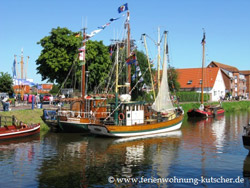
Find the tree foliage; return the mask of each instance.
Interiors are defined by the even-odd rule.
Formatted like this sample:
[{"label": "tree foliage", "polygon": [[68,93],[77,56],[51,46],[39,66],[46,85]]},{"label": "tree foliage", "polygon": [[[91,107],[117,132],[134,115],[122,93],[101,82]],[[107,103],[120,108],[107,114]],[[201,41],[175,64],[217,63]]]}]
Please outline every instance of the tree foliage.
[{"label": "tree foliage", "polygon": [[1,72],[0,73],[0,92],[4,92],[10,94],[14,93],[13,92],[13,81],[11,75],[7,73]]},{"label": "tree foliage", "polygon": [[[132,99],[135,100],[143,99],[146,101],[150,101],[151,97],[151,94],[147,94],[142,88],[144,84],[144,82],[147,86],[151,86],[151,77],[150,72],[148,68],[148,63],[147,56],[141,51],[136,51],[136,57],[138,62],[138,66],[139,66],[141,71],[141,75],[140,76],[138,71],[137,74],[136,71],[137,65],[136,67],[133,63],[131,66],[131,74],[133,75],[136,73],[136,77],[135,78],[132,82],[131,87],[132,88],[137,84],[136,88],[133,90],[132,95]],[[152,75],[156,74],[154,69],[152,69],[152,65],[151,64]],[[143,80],[142,82],[139,81],[142,76]]]},{"label": "tree foliage", "polygon": [[178,92],[180,88],[180,85],[177,79],[178,79],[178,74],[174,67],[169,67],[168,72],[168,80],[169,88],[171,92]]},{"label": "tree foliage", "polygon": [[102,41],[88,41],[86,45],[86,70],[89,71],[88,86],[89,90],[92,91],[98,87],[104,88],[105,82],[105,81],[108,77],[108,75],[110,71],[111,65],[110,55],[109,54],[108,47],[104,45]]},{"label": "tree foliage", "polygon": [[[77,57],[78,53],[78,48],[80,47],[82,39],[75,37],[76,33],[73,32],[66,28],[62,28],[58,27],[58,28],[52,30],[49,35],[40,40],[37,44],[40,44],[43,48],[39,57],[36,61],[37,66],[38,65],[37,69],[38,73],[42,75],[42,80],[47,80],[50,82],[56,82],[60,84],[64,81],[73,63]],[[79,60],[76,61],[76,66],[79,66]]]},{"label": "tree foliage", "polygon": [[[71,75],[69,75],[68,79],[64,87],[78,88],[79,89],[81,85],[81,73],[82,69],[81,67],[81,63],[78,59],[78,50],[82,45],[82,37],[76,37],[77,32],[73,32],[66,28],[62,28],[59,27],[50,31],[50,35],[45,37],[38,42],[43,48],[43,49],[39,57],[36,61],[37,66],[38,64],[37,70],[42,76],[42,80],[47,80],[50,82],[55,82],[61,85],[65,80],[74,62],[74,66],[72,69]],[[86,41],[86,71],[89,71],[88,84],[88,89],[90,92],[101,83],[103,82],[109,71],[110,66],[111,62],[109,56],[108,48],[101,42],[93,41]]]}]

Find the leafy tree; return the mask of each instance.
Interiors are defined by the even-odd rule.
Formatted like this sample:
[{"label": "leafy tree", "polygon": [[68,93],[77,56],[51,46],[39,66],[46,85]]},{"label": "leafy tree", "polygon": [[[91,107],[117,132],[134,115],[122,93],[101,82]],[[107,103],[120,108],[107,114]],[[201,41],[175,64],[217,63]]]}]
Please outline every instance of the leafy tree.
[{"label": "leafy tree", "polygon": [[[75,37],[76,33],[73,32],[66,28],[62,28],[58,27],[58,28],[52,30],[49,35],[40,40],[37,44],[40,44],[43,48],[39,57],[36,61],[37,66],[37,72],[41,74],[42,80],[46,80],[46,79],[50,82],[57,82],[58,84],[62,84],[66,77],[73,63],[76,59],[76,66],[78,66],[80,71],[80,64],[78,60],[77,61],[78,49],[81,45],[82,37]],[[76,74],[80,75],[79,70]]]},{"label": "leafy tree", "polygon": [[111,66],[111,62],[108,47],[104,45],[102,41],[88,41],[86,44],[86,68],[89,72],[88,85],[88,90],[93,91],[96,87],[100,86],[99,87],[104,89],[105,81],[107,78],[110,71]]},{"label": "leafy tree", "polygon": [[[139,72],[137,72],[136,71],[137,66],[136,67],[133,63],[131,66],[131,74],[134,75],[135,73],[136,72],[136,77],[132,82],[131,87],[132,88],[138,83],[135,89],[133,90],[132,95],[132,100],[139,100],[143,99],[146,101],[150,102],[152,98],[152,93],[148,94],[144,91],[142,89],[144,82],[147,86],[151,86],[151,77],[150,72],[148,69],[148,63],[147,56],[141,51],[136,51],[136,57],[138,62],[138,66],[139,66],[141,71],[141,75],[143,79],[143,81],[139,81],[140,79]],[[155,73],[155,70],[154,70],[151,65],[152,75],[156,74]]]},{"label": "leafy tree", "polygon": [[178,74],[174,67],[169,67],[168,70],[168,80],[169,88],[171,92],[178,92],[180,88],[180,85],[178,81],[177,82],[178,77]]},{"label": "leafy tree", "polygon": [[13,81],[11,75],[7,73],[0,72],[0,92],[5,92],[9,94],[12,94],[14,92],[13,89]]},{"label": "leafy tree", "polygon": [[[75,63],[71,73],[64,87],[69,87],[80,88],[81,78],[81,62],[77,59],[78,55],[78,50],[82,45],[82,37],[75,37],[77,33],[73,32],[66,28],[62,28],[58,27],[50,32],[50,36],[46,36],[37,43],[44,47],[39,57],[36,61],[38,73],[42,74],[42,80],[48,79],[49,82],[56,82],[60,85],[64,82],[66,77],[71,69],[73,62]],[[86,41],[86,71],[89,71],[88,86],[88,90],[92,90],[100,84],[104,84],[104,80],[107,75],[108,74],[111,62],[109,56],[108,48],[104,45],[102,41],[99,42],[95,41]]]},{"label": "leafy tree", "polygon": [[58,85],[54,84],[53,85],[53,86],[51,90],[50,91],[51,94],[57,94],[59,90],[59,89]]}]

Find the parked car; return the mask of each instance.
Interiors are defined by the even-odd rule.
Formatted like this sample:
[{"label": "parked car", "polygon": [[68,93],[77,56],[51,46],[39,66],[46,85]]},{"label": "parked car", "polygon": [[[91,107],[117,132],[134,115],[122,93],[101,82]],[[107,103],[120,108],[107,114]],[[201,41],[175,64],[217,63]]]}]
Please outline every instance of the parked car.
[{"label": "parked car", "polygon": [[44,95],[43,100],[43,102],[49,102],[50,99],[49,98],[53,95],[49,94],[45,94],[47,95]]}]

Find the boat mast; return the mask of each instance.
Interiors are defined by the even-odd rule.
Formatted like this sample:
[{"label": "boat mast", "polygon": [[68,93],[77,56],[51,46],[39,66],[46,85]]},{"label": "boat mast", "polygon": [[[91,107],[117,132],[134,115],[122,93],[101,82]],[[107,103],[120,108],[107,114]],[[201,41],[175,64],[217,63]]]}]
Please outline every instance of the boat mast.
[{"label": "boat mast", "polygon": [[147,46],[146,41],[146,34],[142,34],[142,35],[144,39],[144,43],[147,57],[148,64],[150,73],[151,81],[151,82],[153,93],[154,101],[155,99],[155,95],[154,82],[152,76],[151,66],[149,58]]},{"label": "boat mast", "polygon": [[28,65],[28,61],[30,57],[28,56],[27,55],[27,60],[25,68],[25,79],[27,79],[27,73]]},{"label": "boat mast", "polygon": [[118,63],[119,47],[119,42],[117,42],[116,57],[116,83],[115,87],[116,85],[115,90],[115,112],[114,114],[115,124],[118,125],[118,112],[117,108],[118,104],[118,89],[119,85],[118,80],[119,74],[118,76],[119,67]]},{"label": "boat mast", "polygon": [[85,110],[85,100],[84,102],[85,96],[85,62],[86,64],[85,57],[85,51],[86,53],[85,47],[86,31],[86,27],[84,27],[83,30],[83,40],[84,56],[82,66],[82,100],[84,103],[84,105],[82,105],[82,112],[86,111]]},{"label": "boat mast", "polygon": [[21,59],[20,63],[21,69],[21,79],[23,79],[23,70],[24,66],[23,55],[23,49],[21,49]]},{"label": "boat mast", "polygon": [[[163,59],[163,63],[162,67],[164,68],[165,65],[164,64],[168,62],[167,55],[168,55],[167,48],[167,31],[164,31],[164,36],[165,34],[164,41],[164,48]],[[167,58],[167,62],[166,60]]]},{"label": "boat mast", "polygon": [[[127,11],[127,24],[126,22],[127,26],[127,57],[130,58],[130,26],[129,22],[130,16],[129,11]],[[129,63],[128,66],[128,82],[130,85],[129,85],[127,93],[129,93],[131,89],[131,65]]]},{"label": "boat mast", "polygon": [[157,81],[158,85],[158,92],[160,88],[160,27],[158,27],[158,39],[157,46],[158,50],[157,61],[158,77]]},{"label": "boat mast", "polygon": [[204,93],[203,95],[204,89],[204,72],[205,58],[205,31],[203,28],[203,34],[202,45],[203,49],[202,54],[202,76],[201,91],[201,104],[205,103],[204,102]]}]

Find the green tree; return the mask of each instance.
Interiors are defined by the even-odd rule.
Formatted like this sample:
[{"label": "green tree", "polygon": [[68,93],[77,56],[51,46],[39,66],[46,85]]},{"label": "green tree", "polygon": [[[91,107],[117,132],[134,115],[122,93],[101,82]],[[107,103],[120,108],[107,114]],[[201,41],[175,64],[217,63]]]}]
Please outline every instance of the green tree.
[{"label": "green tree", "polygon": [[174,67],[169,67],[168,70],[168,80],[169,88],[171,92],[178,92],[180,88],[180,85],[177,79],[178,79],[178,74]]},{"label": "green tree", "polygon": [[11,75],[7,73],[0,72],[0,92],[4,92],[9,94],[13,94],[13,81]]},{"label": "green tree", "polygon": [[105,80],[107,80],[109,72],[110,72],[111,65],[112,61],[111,63],[108,47],[104,45],[102,41],[88,41],[86,45],[86,70],[89,71],[88,86],[88,90],[93,91],[98,87],[104,89],[105,84]]},{"label": "green tree", "polygon": [[[136,88],[133,90],[132,95],[132,100],[141,100],[143,99],[148,102],[151,102],[152,97],[152,93],[149,94],[144,91],[143,92],[142,86],[143,88],[144,82],[147,86],[151,86],[151,77],[150,72],[148,69],[148,63],[147,56],[141,51],[135,51],[138,64],[136,67],[135,64],[132,64],[131,67],[131,72],[132,76],[136,74],[135,80],[134,78],[131,85],[132,87],[130,88],[132,88],[137,84]],[[141,75],[140,77],[138,70],[136,73],[136,69],[138,65],[140,67]],[[156,74],[154,69],[152,69],[152,64],[151,67],[152,75]],[[143,81],[139,79],[142,77],[143,79]]]},{"label": "green tree", "polygon": [[[78,33],[73,32],[66,28],[62,28],[58,27],[58,28],[52,30],[49,35],[40,40],[37,44],[40,44],[43,48],[39,57],[36,61],[37,68],[37,72],[42,75],[42,80],[47,80],[50,82],[57,82],[58,84],[62,84],[66,77],[73,63],[76,59],[76,66],[80,67],[80,63],[77,59],[78,49],[81,45],[82,38],[74,36]],[[80,75],[79,70],[74,74],[78,74],[78,78]]]},{"label": "green tree", "polygon": [[53,85],[53,86],[51,90],[50,91],[51,94],[57,94],[59,90],[59,89],[58,85],[54,84]]},{"label": "green tree", "polygon": [[[75,37],[77,33],[73,32],[66,28],[62,28],[58,27],[50,32],[50,35],[45,37],[38,42],[43,48],[43,49],[39,57],[36,61],[37,66],[38,64],[37,70],[42,76],[42,80],[46,80],[46,79],[50,82],[55,82],[61,85],[65,80],[72,66],[73,62],[75,63],[70,76],[64,86],[65,87],[71,87],[79,89],[81,84],[81,63],[78,59],[78,50],[82,45],[82,37]],[[111,63],[109,56],[108,47],[105,46],[102,41],[99,42],[90,40],[86,42],[86,71],[89,71],[88,84],[88,90],[91,91],[101,83],[101,85],[104,84],[104,80],[107,76]]]}]

